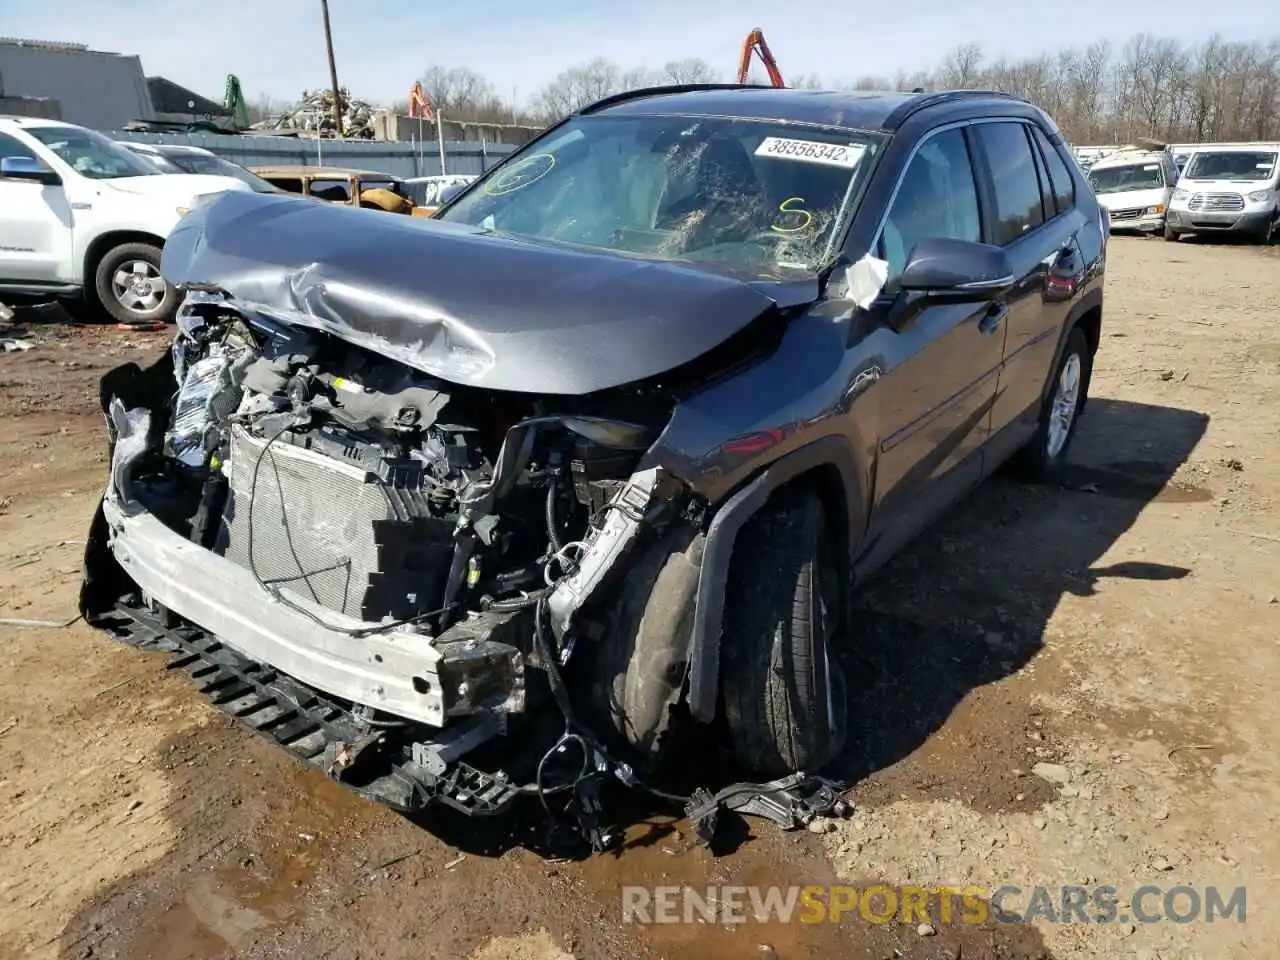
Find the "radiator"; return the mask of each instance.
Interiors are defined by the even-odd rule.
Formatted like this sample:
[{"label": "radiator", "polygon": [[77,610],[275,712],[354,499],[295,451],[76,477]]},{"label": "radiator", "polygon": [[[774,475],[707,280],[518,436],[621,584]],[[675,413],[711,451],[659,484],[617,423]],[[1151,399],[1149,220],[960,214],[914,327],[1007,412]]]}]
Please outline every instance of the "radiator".
[{"label": "radiator", "polygon": [[409,617],[438,608],[452,553],[452,523],[429,516],[423,495],[392,486],[364,465],[344,461],[279,440],[270,443],[233,424],[228,468],[229,496],[222,522],[226,557],[252,570],[260,583],[364,621]]}]

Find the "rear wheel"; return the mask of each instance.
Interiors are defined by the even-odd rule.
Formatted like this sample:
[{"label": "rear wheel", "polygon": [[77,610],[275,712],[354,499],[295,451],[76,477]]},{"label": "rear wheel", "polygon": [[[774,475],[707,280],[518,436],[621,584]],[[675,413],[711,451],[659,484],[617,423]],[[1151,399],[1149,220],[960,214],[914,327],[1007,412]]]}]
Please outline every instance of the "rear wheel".
[{"label": "rear wheel", "polygon": [[97,299],[107,313],[119,323],[135,325],[172,321],[177,310],[179,299],[176,291],[160,275],[161,249],[153,244],[136,242],[123,244],[107,251],[96,267],[94,291]]},{"label": "rear wheel", "polygon": [[1086,400],[1091,372],[1092,356],[1085,333],[1077,326],[1071,330],[1051,387],[1042,407],[1039,427],[1029,443],[1015,456],[1012,465],[1018,474],[1033,482],[1046,482],[1056,479],[1062,468],[1076,431],[1078,415]]},{"label": "rear wheel", "polygon": [[750,520],[739,535],[731,562],[722,646],[723,707],[733,752],[741,767],[768,778],[817,769],[830,762],[843,746],[846,724],[846,701],[843,675],[830,650],[842,622],[844,591],[838,562],[820,499],[811,490],[788,491]]}]

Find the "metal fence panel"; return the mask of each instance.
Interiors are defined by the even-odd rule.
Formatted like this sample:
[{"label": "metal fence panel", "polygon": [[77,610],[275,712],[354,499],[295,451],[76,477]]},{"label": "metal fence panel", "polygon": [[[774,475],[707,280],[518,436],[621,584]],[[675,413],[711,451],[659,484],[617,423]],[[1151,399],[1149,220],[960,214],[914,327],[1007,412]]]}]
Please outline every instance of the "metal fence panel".
[{"label": "metal fence panel", "polygon": [[107,135],[119,140],[143,143],[198,146],[244,166],[271,165],[343,166],[371,170],[403,178],[449,174],[480,174],[517,149],[511,145],[465,141],[445,141],[445,170],[441,170],[438,145],[434,138],[423,142],[395,142],[341,141],[268,136],[192,133],[154,133],[114,131]]}]

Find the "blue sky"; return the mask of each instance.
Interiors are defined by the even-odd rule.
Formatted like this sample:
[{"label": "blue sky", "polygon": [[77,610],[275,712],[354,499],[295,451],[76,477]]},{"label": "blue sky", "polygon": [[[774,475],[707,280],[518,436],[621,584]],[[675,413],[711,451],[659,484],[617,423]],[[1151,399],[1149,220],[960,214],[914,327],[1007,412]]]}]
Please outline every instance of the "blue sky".
[{"label": "blue sky", "polygon": [[[527,98],[565,67],[600,54],[628,67],[699,56],[730,75],[743,37],[754,25],[762,27],[785,75],[818,73],[827,81],[926,68],[959,43],[977,40],[991,57],[1032,55],[1109,37],[1117,46],[1138,31],[1198,42],[1214,30],[1235,41],[1280,37],[1280,2],[1238,2],[1219,7],[1194,0],[899,0],[884,4],[833,3],[829,0],[633,0],[624,4],[615,0],[458,0],[454,3],[375,0],[330,0],[340,81],[358,97],[375,101],[403,99],[414,79],[430,64],[470,67],[488,77],[504,97]],[[284,100],[328,83],[318,0],[0,0],[0,35],[87,43],[94,48],[141,55],[144,68],[219,100],[227,72],[237,73],[249,98],[265,92]]]}]

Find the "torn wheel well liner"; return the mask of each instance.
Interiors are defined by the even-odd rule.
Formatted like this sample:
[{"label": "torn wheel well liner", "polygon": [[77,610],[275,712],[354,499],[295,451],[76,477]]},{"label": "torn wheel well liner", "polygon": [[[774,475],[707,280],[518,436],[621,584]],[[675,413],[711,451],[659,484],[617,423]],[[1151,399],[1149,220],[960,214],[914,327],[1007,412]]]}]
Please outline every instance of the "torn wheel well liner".
[{"label": "torn wheel well liner", "polygon": [[[724,597],[730,562],[737,536],[748,519],[765,505],[773,494],[785,486],[797,483],[815,483],[841,542],[839,554],[847,565],[861,532],[865,509],[860,474],[852,451],[843,437],[829,436],[797,449],[769,465],[724,502],[714,515],[707,532],[697,593],[690,645],[688,704],[694,719],[711,724],[717,715],[721,631],[724,617]],[[841,572],[847,582],[847,567]]]}]

